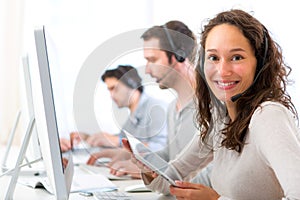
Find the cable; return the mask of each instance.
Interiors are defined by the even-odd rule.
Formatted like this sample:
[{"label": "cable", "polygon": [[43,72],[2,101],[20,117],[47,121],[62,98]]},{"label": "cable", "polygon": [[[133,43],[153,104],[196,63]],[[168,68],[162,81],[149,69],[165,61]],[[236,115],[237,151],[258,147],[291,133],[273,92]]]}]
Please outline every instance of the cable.
[{"label": "cable", "polygon": [[[20,168],[33,164],[42,160],[42,156],[41,158],[39,158],[33,161],[29,162],[26,163],[19,166],[19,168]],[[15,168],[11,169],[7,171],[0,175],[0,178],[11,173],[15,171]]]}]

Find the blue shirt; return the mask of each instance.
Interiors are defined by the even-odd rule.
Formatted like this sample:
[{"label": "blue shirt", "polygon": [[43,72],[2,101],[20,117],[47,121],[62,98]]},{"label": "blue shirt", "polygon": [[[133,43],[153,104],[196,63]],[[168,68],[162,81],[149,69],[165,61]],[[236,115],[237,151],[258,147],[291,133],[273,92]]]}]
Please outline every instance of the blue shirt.
[{"label": "blue shirt", "polygon": [[[132,113],[130,115],[126,121],[122,128],[123,129],[130,133],[142,142],[147,143],[150,148],[154,151],[160,150],[166,145],[167,139],[167,120],[166,103],[160,100],[154,98],[142,93],[138,105],[137,109]],[[122,131],[119,137],[126,137]]]}]

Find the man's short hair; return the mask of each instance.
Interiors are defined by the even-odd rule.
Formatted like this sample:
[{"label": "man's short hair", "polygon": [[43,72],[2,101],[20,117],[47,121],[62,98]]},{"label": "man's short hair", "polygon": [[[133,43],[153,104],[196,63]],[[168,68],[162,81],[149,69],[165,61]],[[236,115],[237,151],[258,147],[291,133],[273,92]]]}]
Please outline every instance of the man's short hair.
[{"label": "man's short hair", "polygon": [[[196,51],[196,38],[193,33],[188,27],[187,25],[180,21],[170,21],[165,24],[160,26],[154,26],[150,28],[143,33],[141,37],[144,41],[147,41],[153,38],[157,38],[159,41],[160,49],[165,51],[170,63],[172,55],[175,53],[170,51],[172,50],[181,49],[190,60],[192,60]],[[173,49],[167,36],[165,28],[167,28],[168,29],[173,42],[176,49]]]},{"label": "man's short hair", "polygon": [[140,91],[142,93],[143,91],[142,80],[137,71],[133,66],[129,65],[118,65],[118,67],[114,69],[106,70],[104,74],[103,74],[101,78],[103,82],[104,82],[106,78],[115,78],[123,83],[127,86],[132,89],[136,89]]}]

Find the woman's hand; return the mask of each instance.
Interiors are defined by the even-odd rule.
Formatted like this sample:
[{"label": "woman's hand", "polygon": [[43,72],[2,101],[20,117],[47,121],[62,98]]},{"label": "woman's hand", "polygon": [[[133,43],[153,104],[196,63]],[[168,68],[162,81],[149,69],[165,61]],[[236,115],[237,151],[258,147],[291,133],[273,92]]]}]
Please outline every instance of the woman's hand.
[{"label": "woman's hand", "polygon": [[86,140],[86,139],[88,136],[88,134],[87,133],[79,132],[71,132],[70,134],[70,138],[71,148],[76,147],[78,145],[79,145],[80,142]]},{"label": "woman's hand", "polygon": [[71,150],[71,144],[69,139],[64,138],[60,138],[60,144],[61,150],[62,152],[66,152],[70,150]]},{"label": "woman's hand", "polygon": [[[124,138],[122,139],[123,147],[126,149],[130,152],[131,152],[131,160],[141,171],[143,173],[149,178],[153,179],[157,177],[158,175],[145,165],[141,162],[137,160],[132,152],[131,148],[127,139]],[[150,182],[153,180],[149,180]]]},{"label": "woman's hand", "polygon": [[124,160],[115,162],[114,164],[110,166],[110,173],[116,176],[120,176],[129,175],[133,178],[135,178],[140,179],[141,177],[140,173],[140,169],[133,163],[132,163],[130,159],[128,160]]},{"label": "woman's hand", "polygon": [[170,186],[170,193],[175,196],[176,196],[176,199],[180,199],[197,200],[217,200],[220,196],[216,191],[209,187],[207,187],[201,184],[196,184],[187,182],[179,181],[175,181],[175,182],[178,187]]}]

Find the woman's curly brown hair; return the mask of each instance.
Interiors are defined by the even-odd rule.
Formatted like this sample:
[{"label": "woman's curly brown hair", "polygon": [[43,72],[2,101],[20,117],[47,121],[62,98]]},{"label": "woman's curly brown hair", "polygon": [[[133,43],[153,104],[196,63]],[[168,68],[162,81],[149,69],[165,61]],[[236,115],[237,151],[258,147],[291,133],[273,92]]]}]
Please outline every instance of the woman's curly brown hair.
[{"label": "woman's curly brown hair", "polygon": [[[257,108],[265,101],[273,101],[281,103],[290,110],[295,116],[297,119],[297,112],[291,100],[291,97],[287,94],[286,89],[288,82],[287,78],[291,71],[290,67],[284,63],[281,48],[270,36],[268,30],[255,18],[246,12],[237,9],[219,13],[216,17],[210,20],[208,24],[204,26],[204,29],[201,34],[201,39],[200,43],[201,47],[199,54],[200,54],[197,64],[197,72],[196,79],[197,83],[196,90],[197,105],[198,109],[197,116],[197,120],[202,131],[201,133],[201,137],[203,141],[208,134],[210,123],[212,119],[211,108],[215,106],[214,102],[217,101],[215,96],[211,94],[205,80],[203,74],[205,47],[206,40],[209,33],[215,26],[223,24],[229,24],[238,27],[249,41],[254,50],[258,65],[256,72],[261,71],[254,85],[243,95],[236,101],[237,112],[237,116],[234,121],[230,121],[222,131],[225,137],[222,142],[222,146],[224,146],[228,149],[235,150],[240,153],[244,145],[244,141],[252,115]],[[266,54],[265,60],[264,57],[265,52]],[[264,59],[264,63],[260,62]],[[264,66],[259,66],[260,64]]]}]

